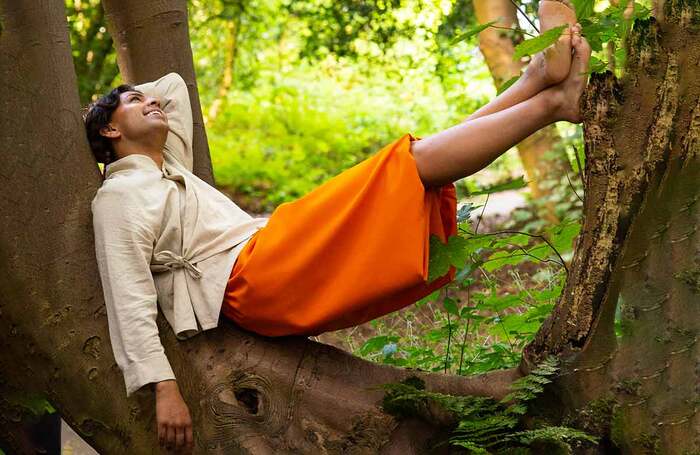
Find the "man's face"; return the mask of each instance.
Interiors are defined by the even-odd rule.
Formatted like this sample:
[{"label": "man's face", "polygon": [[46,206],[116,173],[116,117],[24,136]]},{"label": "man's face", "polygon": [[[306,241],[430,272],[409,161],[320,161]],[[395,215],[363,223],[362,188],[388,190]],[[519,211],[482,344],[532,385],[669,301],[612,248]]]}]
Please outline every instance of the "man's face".
[{"label": "man's face", "polygon": [[112,139],[124,138],[137,142],[144,142],[143,139],[152,135],[163,136],[167,135],[168,125],[167,117],[160,107],[160,102],[157,98],[148,96],[138,91],[128,91],[120,94],[120,103],[113,113],[108,127],[102,129],[100,133]]}]

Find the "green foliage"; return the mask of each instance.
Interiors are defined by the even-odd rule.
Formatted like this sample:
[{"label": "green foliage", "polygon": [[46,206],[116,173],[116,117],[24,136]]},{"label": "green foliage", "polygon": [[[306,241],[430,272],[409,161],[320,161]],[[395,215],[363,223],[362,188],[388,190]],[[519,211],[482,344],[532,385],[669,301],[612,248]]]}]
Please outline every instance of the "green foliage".
[{"label": "green foliage", "polygon": [[[582,26],[582,33],[596,53],[591,57],[590,68],[591,72],[603,72],[608,68],[610,63],[614,63],[618,75],[622,74],[626,59],[625,40],[635,20],[640,19],[647,19],[651,13],[648,1],[643,2],[634,2],[632,14],[626,18],[626,13],[628,2],[621,2],[617,5],[612,4],[600,13],[585,14],[579,20]],[[592,0],[579,0],[577,6],[582,8],[585,13],[589,13],[592,8]],[[610,46],[616,51],[610,56],[604,52],[604,48]],[[609,61],[612,56],[613,62]]]},{"label": "green foliage", "polygon": [[568,27],[567,25],[562,25],[546,31],[538,36],[524,41],[515,47],[513,59],[517,60],[527,55],[533,55],[547,48],[557,42],[557,41]]},{"label": "green foliage", "polygon": [[521,419],[527,413],[529,404],[543,393],[545,385],[551,382],[558,370],[556,357],[549,357],[528,375],[514,382],[511,387],[513,391],[499,402],[489,397],[465,396],[453,396],[425,390],[425,383],[414,375],[397,384],[384,384],[385,395],[382,404],[384,411],[399,418],[416,417],[432,420],[436,408],[448,413],[456,421],[446,442],[454,446],[462,447],[475,454],[505,453],[514,449],[531,447],[535,444],[571,449],[570,443],[588,442],[595,445],[598,439],[576,429],[560,426],[547,426],[540,424],[538,428],[524,429]]},{"label": "green foliage", "polygon": [[504,191],[521,189],[526,187],[527,183],[522,176],[516,179],[506,182],[502,183],[479,189],[475,191],[470,191],[468,196],[477,196],[487,194],[491,194]]},{"label": "green foliage", "polygon": [[342,2],[324,2],[304,0],[289,0],[284,5],[292,15],[305,21],[309,26],[301,53],[303,57],[318,58],[330,53],[340,56],[358,57],[359,53],[355,45],[358,38],[376,44],[380,49],[385,50],[394,46],[401,37],[409,36],[415,33],[416,27],[413,21],[400,21],[396,14],[392,13],[413,2],[398,0],[377,0]]},{"label": "green foliage", "polygon": [[577,19],[580,21],[589,18],[594,12],[595,0],[572,0],[575,7]]},{"label": "green foliage", "polygon": [[429,79],[414,83],[424,87],[425,93],[402,93],[403,79],[387,79],[382,73],[362,77],[352,73],[331,78],[319,78],[317,71],[342,72],[342,68],[333,60],[314,68],[303,65],[284,74],[262,73],[273,81],[248,90],[232,90],[222,111],[208,130],[211,153],[217,184],[227,190],[238,201],[244,196],[262,201],[256,211],[271,211],[275,206],[302,196],[338,173],[358,163],[408,131],[422,132],[434,130],[452,116],[452,108],[443,103],[439,105],[429,94],[441,91],[438,81]]},{"label": "green foliage", "polygon": [[65,0],[67,19],[69,29],[73,60],[78,78],[78,86],[81,103],[85,105],[98,96],[108,91],[117,77],[118,71],[115,53],[111,36],[107,33],[103,8],[98,0]]},{"label": "green foliage", "polygon": [[484,24],[479,24],[470,28],[450,41],[450,45],[454,45],[458,43],[466,40],[478,34],[492,25],[497,23],[499,21],[495,20]]}]

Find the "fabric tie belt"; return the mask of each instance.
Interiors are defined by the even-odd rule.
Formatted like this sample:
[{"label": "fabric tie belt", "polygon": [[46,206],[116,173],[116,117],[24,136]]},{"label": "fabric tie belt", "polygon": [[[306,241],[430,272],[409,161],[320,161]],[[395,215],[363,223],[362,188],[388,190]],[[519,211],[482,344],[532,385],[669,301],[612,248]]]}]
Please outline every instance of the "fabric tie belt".
[{"label": "fabric tie belt", "polygon": [[200,279],[203,274],[199,268],[192,264],[189,260],[168,250],[164,250],[155,255],[158,262],[154,264],[151,264],[151,270],[157,272],[179,268],[185,268],[193,278]]}]

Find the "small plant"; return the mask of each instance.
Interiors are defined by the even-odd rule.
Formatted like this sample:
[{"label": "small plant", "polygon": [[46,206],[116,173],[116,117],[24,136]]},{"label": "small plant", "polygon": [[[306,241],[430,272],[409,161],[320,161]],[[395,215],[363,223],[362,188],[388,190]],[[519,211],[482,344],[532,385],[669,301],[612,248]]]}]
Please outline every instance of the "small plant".
[{"label": "small plant", "polygon": [[518,453],[528,454],[532,445],[545,446],[561,451],[570,451],[572,443],[586,442],[596,444],[598,439],[582,431],[569,427],[544,425],[531,429],[524,429],[522,419],[527,413],[529,403],[542,394],[545,385],[549,383],[559,370],[557,357],[550,356],[528,375],[514,382],[511,387],[513,391],[500,401],[488,397],[466,396],[454,396],[425,390],[425,383],[414,375],[397,384],[383,384],[386,393],[383,402],[383,409],[388,413],[398,418],[417,417],[433,420],[441,413],[446,413],[453,417],[454,424],[449,438],[437,445],[448,443],[453,446],[461,447],[475,454],[506,453],[515,449],[521,449]]}]

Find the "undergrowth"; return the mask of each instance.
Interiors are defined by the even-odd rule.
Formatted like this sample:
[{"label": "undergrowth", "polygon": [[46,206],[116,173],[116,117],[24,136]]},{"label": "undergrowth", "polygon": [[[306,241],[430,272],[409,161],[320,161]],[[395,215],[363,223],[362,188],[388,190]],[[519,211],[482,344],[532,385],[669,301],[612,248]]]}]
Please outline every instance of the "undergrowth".
[{"label": "undergrowth", "polygon": [[[417,377],[412,376],[400,383],[386,384],[382,385],[386,392],[382,403],[384,411],[398,418],[419,417],[433,422],[436,411],[446,412],[455,419],[449,438],[437,444],[434,448],[446,444],[462,448],[473,454],[520,454],[541,453],[545,449],[549,453],[571,453],[572,445],[586,443],[597,444],[598,439],[578,429],[562,426],[540,424],[534,428],[525,428],[523,417],[527,414],[530,403],[544,392],[544,386],[552,381],[559,369],[557,357],[549,356],[528,375],[514,382],[511,386],[512,392],[499,401],[489,397],[467,396],[454,396],[425,390],[425,383]],[[536,447],[539,452],[531,452]]]}]

